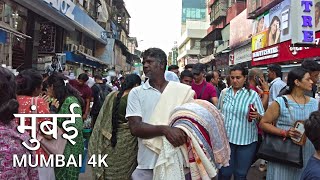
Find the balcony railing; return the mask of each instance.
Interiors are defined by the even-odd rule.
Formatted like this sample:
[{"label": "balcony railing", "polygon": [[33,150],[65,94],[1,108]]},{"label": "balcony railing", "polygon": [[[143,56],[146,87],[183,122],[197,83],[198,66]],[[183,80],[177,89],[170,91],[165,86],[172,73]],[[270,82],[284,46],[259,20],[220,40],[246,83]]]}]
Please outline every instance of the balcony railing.
[{"label": "balcony railing", "polygon": [[218,0],[220,1],[216,1],[214,5],[213,5],[211,10],[210,19],[211,25],[216,23],[222,19],[222,18],[226,17],[227,13],[227,3],[224,1]]}]

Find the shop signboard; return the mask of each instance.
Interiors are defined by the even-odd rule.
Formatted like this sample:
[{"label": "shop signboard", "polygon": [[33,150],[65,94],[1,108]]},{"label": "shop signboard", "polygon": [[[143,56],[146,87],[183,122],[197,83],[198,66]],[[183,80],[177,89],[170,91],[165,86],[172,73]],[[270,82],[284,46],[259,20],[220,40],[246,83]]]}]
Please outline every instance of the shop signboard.
[{"label": "shop signboard", "polygon": [[[286,41],[276,45],[259,50],[252,53],[252,66],[266,65],[274,63],[293,61],[300,61],[304,59],[309,58],[320,57],[320,53],[319,48],[313,47],[291,47],[291,41]],[[320,45],[320,32],[317,32],[315,41],[316,45]]]},{"label": "shop signboard", "polygon": [[84,30],[88,32],[97,38],[102,40],[105,41],[105,40],[104,36],[101,36],[105,31],[102,27],[85,12],[79,7],[76,5],[70,0],[41,0],[45,2],[46,2],[49,6],[56,10],[61,14],[69,18]]},{"label": "shop signboard", "polygon": [[251,48],[251,44],[247,44],[249,45],[246,45],[234,50],[233,57],[234,64],[237,64],[249,61],[251,61],[251,54],[252,56]]},{"label": "shop signboard", "polygon": [[290,14],[292,14],[291,9],[291,5],[290,5],[292,0],[284,0],[264,14],[258,17],[254,23],[252,31],[253,36],[252,39],[252,51],[258,50],[262,48],[265,48],[285,41],[290,40],[291,36],[292,22],[291,24]]},{"label": "shop signboard", "polygon": [[292,44],[314,44],[315,40],[315,31],[316,27],[315,22],[315,7],[314,0],[298,0],[298,2],[293,4],[292,5],[292,9],[293,13],[291,15],[291,19],[296,19],[292,23],[294,27],[292,30]]}]

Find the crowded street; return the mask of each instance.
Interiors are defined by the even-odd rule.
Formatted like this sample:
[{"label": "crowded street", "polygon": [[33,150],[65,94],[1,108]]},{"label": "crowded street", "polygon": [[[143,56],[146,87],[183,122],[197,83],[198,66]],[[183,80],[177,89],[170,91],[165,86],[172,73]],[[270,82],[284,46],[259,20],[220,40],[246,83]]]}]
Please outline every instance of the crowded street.
[{"label": "crowded street", "polygon": [[320,180],[320,0],[138,0],[0,0],[0,180]]}]

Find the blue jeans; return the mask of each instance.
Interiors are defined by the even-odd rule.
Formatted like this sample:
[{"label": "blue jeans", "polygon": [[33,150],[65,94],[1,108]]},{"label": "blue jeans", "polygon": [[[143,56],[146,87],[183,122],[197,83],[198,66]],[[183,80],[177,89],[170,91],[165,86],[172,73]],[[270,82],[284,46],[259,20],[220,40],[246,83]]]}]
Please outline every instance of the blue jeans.
[{"label": "blue jeans", "polygon": [[230,162],[230,166],[221,168],[218,175],[218,180],[230,180],[231,178],[233,174],[234,176],[234,180],[246,180],[246,177],[249,169],[252,163],[252,161],[255,155],[256,145],[257,147],[257,142],[247,145],[237,145],[230,143],[231,153]]}]

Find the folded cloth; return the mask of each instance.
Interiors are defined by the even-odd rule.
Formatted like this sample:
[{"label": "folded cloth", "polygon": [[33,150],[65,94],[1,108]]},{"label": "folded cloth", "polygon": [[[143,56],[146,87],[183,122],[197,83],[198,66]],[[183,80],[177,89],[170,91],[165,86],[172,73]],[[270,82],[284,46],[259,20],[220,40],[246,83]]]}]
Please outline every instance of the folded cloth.
[{"label": "folded cloth", "polygon": [[[192,101],[195,94],[195,93],[191,88],[191,87],[183,84],[171,81],[169,81],[168,85],[162,93],[160,99],[157,104],[151,116],[151,120],[147,123],[154,125],[169,125],[170,112],[176,107],[188,102]],[[162,148],[162,137],[157,137],[155,138],[142,140],[142,143],[146,145],[149,148],[158,154],[160,154],[160,152]]]},{"label": "folded cloth", "polygon": [[[223,124],[223,118],[219,111],[209,102],[202,100],[196,100],[177,107],[172,111],[170,119],[171,121],[171,126],[182,129],[188,135],[188,140],[186,144],[177,148],[175,148],[169,143],[165,137],[162,137],[162,143],[163,145],[160,152],[158,160],[154,169],[154,180],[163,180],[167,179],[178,180],[184,178],[183,167],[190,167],[191,180],[209,180],[217,175],[217,168],[229,165],[230,155],[230,149],[227,136]],[[181,159],[182,156],[183,162]]]},{"label": "folded cloth", "polygon": [[[230,152],[231,154],[229,143],[224,125],[223,117],[220,112],[215,106],[208,102],[203,100],[194,100],[193,102],[185,104],[176,108],[172,111],[171,118],[171,127],[179,124],[193,124],[188,126],[188,128],[193,129],[194,134],[198,134],[197,137],[206,139],[206,141],[202,141],[208,152],[208,154],[214,157],[214,161],[220,169],[221,166],[229,166]],[[209,150],[207,144],[209,144]]]}]

